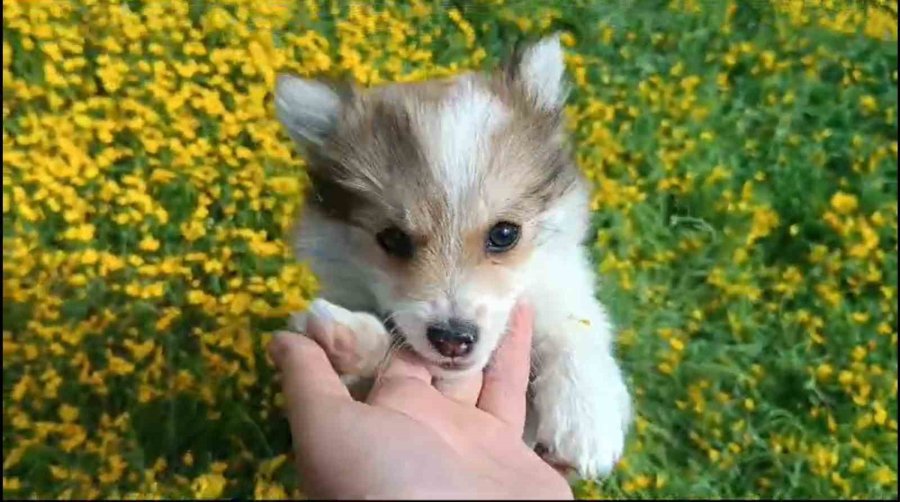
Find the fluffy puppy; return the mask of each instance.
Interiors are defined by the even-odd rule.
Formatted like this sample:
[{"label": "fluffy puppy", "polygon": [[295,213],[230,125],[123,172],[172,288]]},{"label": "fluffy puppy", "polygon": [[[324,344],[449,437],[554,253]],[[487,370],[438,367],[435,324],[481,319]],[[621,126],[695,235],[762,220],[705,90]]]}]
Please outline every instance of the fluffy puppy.
[{"label": "fluffy puppy", "polygon": [[[348,382],[372,376],[398,339],[428,363],[435,378],[450,379],[483,369],[504,335],[509,315],[518,298],[524,298],[535,308],[532,381],[526,441],[543,445],[549,460],[573,466],[582,477],[593,478],[607,474],[620,457],[631,418],[631,399],[613,352],[611,324],[604,307],[596,300],[593,267],[582,244],[588,229],[588,183],[573,162],[561,117],[566,97],[563,53],[557,36],[550,36],[519,51],[497,71],[464,73],[449,79],[361,88],[284,75],[278,76],[275,97],[277,117],[307,158],[311,186],[292,238],[298,259],[308,261],[322,288],[311,309],[313,316],[351,328],[354,339],[318,339]],[[293,317],[293,328],[304,332],[307,312]]]}]

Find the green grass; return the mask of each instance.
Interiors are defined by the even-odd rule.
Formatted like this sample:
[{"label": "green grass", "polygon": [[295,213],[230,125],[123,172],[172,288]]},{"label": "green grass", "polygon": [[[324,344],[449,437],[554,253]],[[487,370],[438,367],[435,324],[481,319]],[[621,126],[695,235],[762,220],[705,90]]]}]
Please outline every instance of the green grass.
[{"label": "green grass", "polygon": [[896,8],[877,2],[839,2],[830,10],[815,9],[810,2],[578,2],[455,2],[461,17],[403,2],[376,2],[371,9],[337,3],[143,2],[83,4],[44,1],[4,3],[4,199],[3,408],[4,497],[164,496],[281,497],[300,493],[289,460],[289,432],[280,414],[276,380],[263,351],[268,335],[315,293],[315,282],[304,265],[294,263],[282,237],[306,186],[303,165],[272,116],[271,94],[273,72],[285,69],[308,75],[351,76],[367,84],[442,75],[496,63],[516,42],[559,30],[565,32],[572,91],[569,118],[579,164],[596,185],[593,250],[605,300],[620,328],[618,351],[636,399],[637,420],[622,465],[609,479],[576,487],[580,497],[666,497],[887,498],[897,494],[897,77]]}]

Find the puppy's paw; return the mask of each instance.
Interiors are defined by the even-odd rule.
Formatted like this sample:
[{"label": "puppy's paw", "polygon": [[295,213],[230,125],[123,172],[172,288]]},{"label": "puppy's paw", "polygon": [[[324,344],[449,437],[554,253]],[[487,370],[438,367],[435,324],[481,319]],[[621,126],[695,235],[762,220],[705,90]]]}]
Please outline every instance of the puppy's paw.
[{"label": "puppy's paw", "polygon": [[325,351],[335,369],[349,385],[358,377],[370,376],[385,355],[389,342],[389,336],[382,323],[370,313],[353,312],[322,299],[317,299],[312,302],[308,311],[291,315],[289,323],[290,328],[315,340]]},{"label": "puppy's paw", "polygon": [[535,397],[535,410],[538,416],[536,436],[539,452],[544,459],[559,470],[569,467],[584,479],[596,479],[606,476],[612,471],[622,455],[631,418],[631,399],[616,369],[614,377],[591,383],[586,386],[576,386],[572,379],[550,374],[544,381],[535,380],[540,390]]}]

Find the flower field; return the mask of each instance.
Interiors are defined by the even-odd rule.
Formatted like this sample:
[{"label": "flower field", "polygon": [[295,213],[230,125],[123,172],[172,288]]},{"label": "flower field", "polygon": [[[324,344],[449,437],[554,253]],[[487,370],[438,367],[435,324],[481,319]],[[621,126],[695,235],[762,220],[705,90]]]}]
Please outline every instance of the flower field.
[{"label": "flower field", "polygon": [[270,334],[315,294],[316,281],[304,264],[293,261],[283,236],[305,194],[304,164],[275,121],[271,98],[277,71],[354,79],[363,85],[428,78],[495,64],[517,41],[560,30],[573,86],[568,112],[578,162],[595,185],[593,253],[606,300],[619,327],[618,349],[636,400],[637,417],[624,459],[609,480],[577,484],[579,497],[889,497],[897,494],[897,16],[895,3],[785,0],[757,1],[394,1],[16,0],[3,2],[3,497],[204,497],[278,498],[303,496],[291,464],[290,439],[273,370],[263,350]]}]

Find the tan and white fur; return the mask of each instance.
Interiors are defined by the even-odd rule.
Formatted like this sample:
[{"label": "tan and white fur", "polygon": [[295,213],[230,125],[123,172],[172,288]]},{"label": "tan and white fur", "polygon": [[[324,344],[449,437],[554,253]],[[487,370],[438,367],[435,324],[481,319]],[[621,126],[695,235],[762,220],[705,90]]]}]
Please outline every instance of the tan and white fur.
[{"label": "tan and white fur", "polygon": [[[593,267],[582,244],[588,229],[589,185],[572,161],[561,116],[567,93],[562,50],[557,36],[549,36],[521,51],[498,71],[465,73],[450,79],[386,85],[366,89],[285,75],[278,77],[275,98],[277,117],[307,157],[311,186],[292,240],[298,258],[308,262],[322,287],[309,312],[294,315],[293,328],[304,333],[308,314],[347,326],[355,333],[353,340],[320,340],[347,381],[371,377],[399,340],[428,362],[435,379],[450,379],[484,369],[505,333],[510,312],[517,300],[524,297],[534,308],[533,372],[526,442],[542,445],[551,460],[573,466],[581,477],[594,478],[608,474],[622,454],[631,418],[631,399],[613,352],[611,324],[604,306],[596,300]],[[426,335],[427,327],[453,319],[467,322],[478,336],[464,356],[450,358],[437,351]],[[499,253],[487,250],[486,239],[500,221],[519,227],[516,245]],[[401,233],[400,244],[382,245],[380,235],[390,227]]]}]

